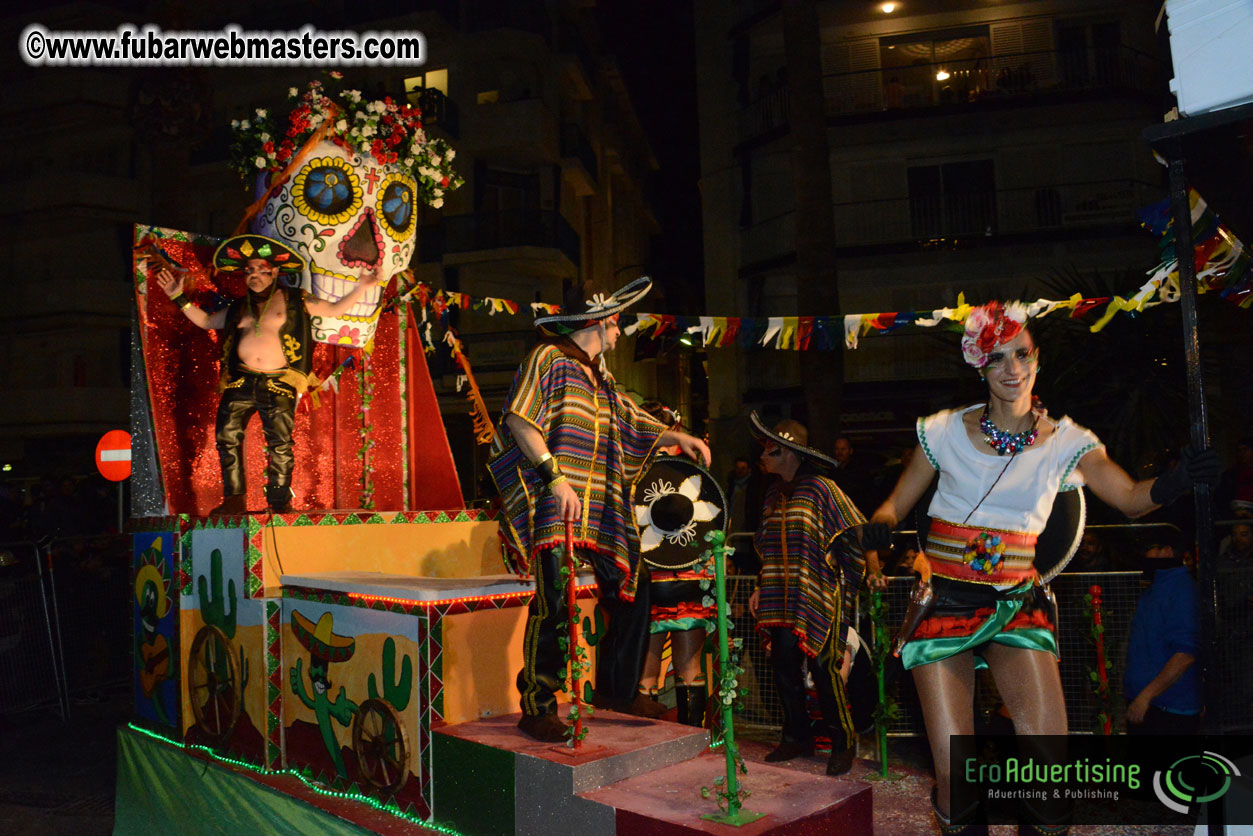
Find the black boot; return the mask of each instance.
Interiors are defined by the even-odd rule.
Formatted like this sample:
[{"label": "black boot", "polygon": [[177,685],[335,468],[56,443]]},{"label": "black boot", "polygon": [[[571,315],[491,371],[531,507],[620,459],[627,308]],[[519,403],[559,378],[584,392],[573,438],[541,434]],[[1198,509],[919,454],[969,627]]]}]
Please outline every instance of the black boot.
[{"label": "black boot", "polygon": [[988,836],[988,829],[986,813],[981,803],[976,802],[965,810],[957,814],[950,813],[948,817],[942,816],[936,804],[936,789],[933,788],[931,797],[933,808],[933,813],[942,836]]},{"label": "black boot", "polygon": [[210,515],[216,515],[239,516],[246,514],[245,499],[244,495],[240,494],[224,496],[222,503],[209,512]]},{"label": "black boot", "polygon": [[285,485],[267,485],[265,492],[268,506],[273,513],[288,513],[291,509],[291,504],[293,497],[293,492],[289,486]]},{"label": "black boot", "polygon": [[1020,806],[1018,832],[1019,836],[1068,836],[1073,811],[1071,803],[1055,804],[1047,814],[1031,803],[1024,800]]},{"label": "black boot", "polygon": [[697,727],[703,727],[704,723],[707,700],[707,695],[704,684],[689,685],[685,684],[676,685],[677,721],[682,724]]}]

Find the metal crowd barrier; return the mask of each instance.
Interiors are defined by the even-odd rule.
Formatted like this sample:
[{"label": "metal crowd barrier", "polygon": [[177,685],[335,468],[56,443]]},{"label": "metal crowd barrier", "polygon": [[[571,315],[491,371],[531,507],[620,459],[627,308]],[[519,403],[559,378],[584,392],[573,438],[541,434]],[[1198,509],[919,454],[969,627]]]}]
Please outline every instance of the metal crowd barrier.
[{"label": "metal crowd barrier", "polygon": [[129,601],[131,568],[130,539],[127,535],[56,538],[0,544],[0,714],[54,707],[62,720],[68,719],[74,701],[95,699],[94,692],[124,683],[129,679],[131,623],[134,602]]},{"label": "metal crowd barrier", "polygon": [[[1143,587],[1142,572],[1138,571],[1062,572],[1051,584],[1058,601],[1059,664],[1070,730],[1075,733],[1097,731],[1097,717],[1102,707],[1093,690],[1091,675],[1096,669],[1095,647],[1090,638],[1090,618],[1085,612],[1087,594],[1095,584],[1101,587],[1105,656],[1113,664],[1108,676],[1113,724],[1116,732],[1125,728],[1125,701],[1122,685],[1131,620]],[[1253,709],[1248,695],[1253,694],[1253,568],[1227,569],[1220,577],[1219,630],[1227,639],[1210,675],[1221,677],[1223,702],[1207,708],[1224,733],[1253,730]],[[740,715],[747,724],[780,727],[783,716],[772,683],[769,663],[746,605],[757,580],[752,576],[729,576],[728,593],[736,634],[746,639],[741,662],[746,672],[741,681],[749,690]],[[888,733],[895,736],[924,736],[922,710],[910,676],[889,656],[889,694],[900,710]],[[1141,555],[1156,531],[1175,528],[1167,523],[1133,523],[1117,525],[1091,525],[1086,528],[1121,542],[1120,553]],[[976,678],[976,727],[994,727],[1010,722],[999,711],[1001,702],[989,672],[979,671]],[[891,632],[904,615],[913,576],[890,577],[884,594]],[[864,611],[863,593],[854,622],[867,647],[874,645],[874,629]],[[728,538],[736,548],[751,548],[752,532],[736,532]]]}]

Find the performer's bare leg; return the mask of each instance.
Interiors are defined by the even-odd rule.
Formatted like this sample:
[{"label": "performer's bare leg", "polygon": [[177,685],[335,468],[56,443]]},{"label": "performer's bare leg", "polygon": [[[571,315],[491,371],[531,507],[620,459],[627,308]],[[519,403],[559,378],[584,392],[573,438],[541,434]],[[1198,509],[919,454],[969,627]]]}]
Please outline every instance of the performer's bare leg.
[{"label": "performer's bare leg", "polygon": [[1057,659],[1047,651],[1018,648],[992,643],[983,651],[998,690],[1013,720],[1016,735],[1065,735],[1069,732]]},{"label": "performer's bare leg", "polygon": [[690,630],[670,633],[672,649],[672,657],[677,678],[689,684],[694,684],[702,679],[700,659],[706,636],[705,630],[697,628]]},{"label": "performer's bare leg", "polygon": [[916,667],[912,671],[923,710],[926,729],[932,752],[937,785],[936,804],[942,814],[949,815],[950,759],[950,735],[974,734],[974,659],[971,650],[950,658]]},{"label": "performer's bare leg", "polygon": [[658,687],[661,671],[661,664],[667,633],[654,633],[650,635],[648,649],[640,681],[640,691],[647,693]]},{"label": "performer's bare leg", "polygon": [[[1068,725],[1057,660],[1050,652],[990,644],[984,653],[998,690],[1012,718],[1022,753],[1046,764],[1064,763],[1067,758],[1066,738]],[[1020,822],[1031,823],[1061,824],[1068,821],[1071,803],[1068,799],[1047,798],[1039,801],[1023,801]]]}]

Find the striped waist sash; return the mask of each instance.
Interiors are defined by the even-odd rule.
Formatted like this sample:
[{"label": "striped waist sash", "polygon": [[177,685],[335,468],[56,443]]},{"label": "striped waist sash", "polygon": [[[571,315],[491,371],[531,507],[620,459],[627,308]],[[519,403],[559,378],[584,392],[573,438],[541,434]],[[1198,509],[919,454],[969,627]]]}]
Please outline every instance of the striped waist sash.
[{"label": "striped waist sash", "polygon": [[1036,534],[1004,530],[965,526],[933,518],[929,529],[926,555],[935,574],[962,581],[1000,585],[1018,584],[1037,575],[1034,565]]}]

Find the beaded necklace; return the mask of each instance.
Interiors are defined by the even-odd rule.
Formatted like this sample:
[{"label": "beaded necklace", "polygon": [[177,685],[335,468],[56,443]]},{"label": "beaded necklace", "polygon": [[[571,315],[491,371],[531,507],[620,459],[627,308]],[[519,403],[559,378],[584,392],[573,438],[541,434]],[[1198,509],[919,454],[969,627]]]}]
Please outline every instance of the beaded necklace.
[{"label": "beaded necklace", "polygon": [[259,336],[262,328],[262,320],[279,288],[272,285],[270,293],[260,311],[257,310],[256,298],[257,294],[249,290],[249,308],[254,317],[254,326],[253,324],[254,335]]},{"label": "beaded necklace", "polygon": [[1035,412],[1035,418],[1031,427],[1027,430],[1017,433],[1011,433],[1001,429],[992,422],[989,416],[988,406],[986,404],[980,419],[980,429],[984,434],[984,441],[999,455],[1016,454],[1034,443],[1038,435],[1039,412]]}]

